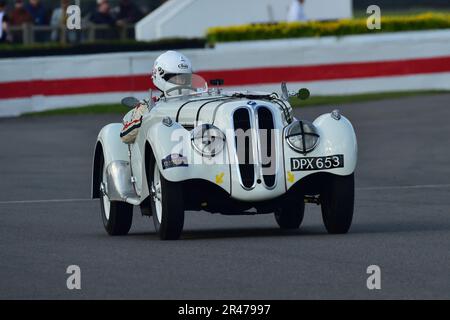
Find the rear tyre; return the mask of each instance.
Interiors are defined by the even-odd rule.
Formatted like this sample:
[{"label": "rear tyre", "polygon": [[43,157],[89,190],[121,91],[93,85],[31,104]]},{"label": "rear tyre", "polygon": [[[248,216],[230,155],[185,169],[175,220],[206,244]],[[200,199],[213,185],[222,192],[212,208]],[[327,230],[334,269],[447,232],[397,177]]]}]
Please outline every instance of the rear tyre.
[{"label": "rear tyre", "polygon": [[347,233],[351,225],[352,221],[354,206],[354,174],[344,176],[332,175],[325,185],[320,197],[321,201],[322,217],[325,226],[329,234],[342,234]]},{"label": "rear tyre", "polygon": [[290,200],[284,201],[280,207],[276,209],[274,214],[277,222],[280,228],[288,230],[297,229],[299,228],[303,220],[304,214],[305,206],[303,198],[303,194],[299,199],[294,200]]},{"label": "rear tyre", "polygon": [[154,156],[152,154],[147,174],[147,179],[151,196],[151,208],[155,229],[161,240],[176,240],[180,238],[184,224],[184,207],[182,185],[179,183],[174,183],[166,180],[161,174],[157,165],[156,165]]},{"label": "rear tyre", "polygon": [[[129,231],[131,227],[132,223],[133,211],[133,205],[124,202],[114,201],[110,201],[101,189],[100,194],[100,198],[101,214],[104,227],[108,234],[113,236],[118,235],[126,235]],[[104,161],[102,161],[100,172],[102,173],[101,178],[101,186],[102,184],[106,187],[107,182],[106,175],[106,167]]]}]

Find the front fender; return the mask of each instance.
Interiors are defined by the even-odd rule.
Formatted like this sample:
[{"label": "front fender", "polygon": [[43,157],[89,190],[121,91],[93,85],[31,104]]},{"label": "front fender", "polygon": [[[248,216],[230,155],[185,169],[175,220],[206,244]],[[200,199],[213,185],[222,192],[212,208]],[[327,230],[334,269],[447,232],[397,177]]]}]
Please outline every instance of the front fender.
[{"label": "front fender", "polygon": [[190,157],[190,146],[186,143],[190,138],[190,133],[178,123],[174,123],[170,126],[166,126],[160,121],[159,121],[149,126],[146,136],[147,140],[150,144],[156,160],[157,165],[165,179],[171,181],[176,181],[185,180],[181,177],[186,175],[184,167],[174,167],[170,170],[166,170],[163,168],[161,160],[172,154],[178,154],[184,157]]},{"label": "front fender", "polygon": [[101,130],[96,141],[100,142],[103,148],[104,156],[105,161],[107,166],[111,162],[117,160],[129,161],[128,150],[128,146],[120,140],[120,132],[123,126],[122,124],[118,123],[115,123],[104,126]]},{"label": "front fender", "polygon": [[357,158],[358,148],[356,135],[353,127],[350,121],[346,117],[342,116],[339,120],[335,120],[330,114],[325,114],[318,117],[313,123],[319,130],[321,142],[320,140],[319,150],[325,155],[340,154],[344,154],[345,164],[343,168],[335,169],[337,175],[348,175],[354,172],[357,162]]},{"label": "front fender", "polygon": [[120,132],[122,128],[122,124],[118,123],[112,123],[114,124],[109,124],[102,128],[98,135],[94,153],[92,176],[92,184],[91,193],[93,198],[97,198],[100,196],[99,191],[100,178],[101,172],[100,173],[101,162],[105,161],[105,166],[109,166],[110,163],[117,160],[129,162],[127,145],[122,142],[120,138]]},{"label": "front fender", "polygon": [[[357,160],[357,153],[358,149],[356,136],[352,125],[348,119],[341,115],[340,120],[335,120],[329,113],[319,116],[313,123],[317,129],[320,136],[319,143],[313,151],[305,155],[297,152],[291,149],[285,139],[284,142],[285,154],[286,184],[288,189],[301,179],[312,174],[319,172],[326,172],[343,176],[352,174],[356,168]],[[291,168],[291,158],[314,157],[323,157],[343,154],[344,162],[344,166],[341,168],[326,169],[310,171],[296,171]]]},{"label": "front fender", "polygon": [[[230,171],[228,151],[226,146],[215,158],[210,161],[195,151],[191,144],[191,133],[178,123],[174,122],[171,126],[164,125],[161,121],[151,123],[147,130],[147,140],[151,147],[156,160],[156,163],[161,173],[166,180],[173,182],[178,182],[193,179],[201,179],[209,181],[216,184],[224,189],[225,191],[230,192]],[[163,160],[167,159],[172,155],[182,156],[188,165],[168,167],[163,167]]]}]

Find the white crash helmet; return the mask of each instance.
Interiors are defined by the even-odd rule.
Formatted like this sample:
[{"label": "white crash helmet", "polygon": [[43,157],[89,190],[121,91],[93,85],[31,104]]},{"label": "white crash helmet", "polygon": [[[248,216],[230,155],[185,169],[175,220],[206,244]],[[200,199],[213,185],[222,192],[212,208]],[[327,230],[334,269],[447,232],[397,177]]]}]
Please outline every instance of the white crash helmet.
[{"label": "white crash helmet", "polygon": [[189,59],[184,55],[175,51],[167,51],[155,60],[152,72],[152,79],[155,86],[163,92],[175,87],[182,86],[190,86],[192,78],[192,65]]}]

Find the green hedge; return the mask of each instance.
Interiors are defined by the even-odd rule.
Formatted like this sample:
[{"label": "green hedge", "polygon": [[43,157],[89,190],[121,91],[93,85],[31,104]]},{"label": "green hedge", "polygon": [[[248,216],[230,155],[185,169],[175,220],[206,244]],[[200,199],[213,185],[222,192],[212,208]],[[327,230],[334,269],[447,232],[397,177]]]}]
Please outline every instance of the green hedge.
[{"label": "green hedge", "polygon": [[0,58],[43,56],[86,54],[105,53],[135,51],[152,51],[184,49],[195,48],[204,48],[206,44],[206,40],[197,38],[191,39],[181,39],[175,38],[173,39],[166,39],[149,42],[127,41],[108,41],[88,43],[73,45],[64,45],[57,43],[36,44],[32,45],[10,44],[0,44]]},{"label": "green hedge", "polygon": [[339,36],[361,34],[390,32],[419,30],[442,29],[450,28],[450,14],[425,13],[413,16],[400,16],[382,17],[381,22],[381,30],[368,30],[366,19],[346,19],[334,21],[318,21],[302,22],[267,24],[255,24],[224,27],[216,27],[208,29],[207,34],[208,43],[236,41],[294,38],[329,36]]}]

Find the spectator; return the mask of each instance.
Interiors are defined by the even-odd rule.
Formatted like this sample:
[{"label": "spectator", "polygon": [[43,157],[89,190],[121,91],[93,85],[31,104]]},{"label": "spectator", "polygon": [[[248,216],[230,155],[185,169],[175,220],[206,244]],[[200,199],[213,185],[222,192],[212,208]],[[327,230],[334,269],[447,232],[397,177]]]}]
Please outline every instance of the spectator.
[{"label": "spectator", "polygon": [[9,17],[9,21],[11,25],[15,26],[19,26],[25,23],[31,23],[33,19],[31,15],[29,13],[25,8],[24,4],[24,0],[15,0],[14,3],[14,9],[10,12]]},{"label": "spectator", "polygon": [[115,21],[114,20],[111,14],[110,10],[110,6],[108,0],[97,0],[97,8],[90,18],[90,21],[95,24],[106,24],[113,25]]},{"label": "spectator", "polygon": [[77,39],[77,35],[75,31],[71,30],[66,30],[66,24],[67,16],[66,12],[68,7],[70,4],[70,0],[61,0],[60,5],[61,6],[54,9],[51,17],[50,24],[53,27],[60,27],[57,29],[53,29],[51,35],[51,40],[56,41],[60,39],[60,30],[64,27],[67,41],[74,43]]},{"label": "spectator", "polygon": [[29,14],[32,16],[33,22],[36,25],[47,25],[48,23],[48,17],[46,8],[42,4],[40,0],[29,0],[29,4],[25,7]]},{"label": "spectator", "polygon": [[0,0],[0,43],[2,43],[10,40],[8,34],[8,17],[6,14],[5,8],[6,6],[6,1],[4,0]]},{"label": "spectator", "polygon": [[108,29],[100,28],[95,31],[95,39],[109,40],[118,38],[117,30],[113,28],[115,21],[112,16],[108,0],[97,0],[97,8],[95,12],[91,15],[90,20],[92,23],[102,25],[108,25],[111,27]]},{"label": "spectator", "polygon": [[287,21],[291,22],[298,21],[305,21],[307,20],[304,12],[304,4],[305,0],[293,0],[289,8],[288,17],[287,16]]},{"label": "spectator", "polygon": [[120,0],[118,6],[113,10],[115,15],[116,23],[119,26],[123,26],[123,25],[136,23],[142,16],[142,13],[132,1],[133,0]]}]

